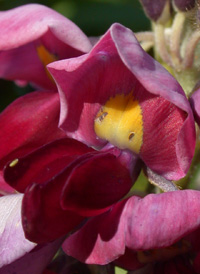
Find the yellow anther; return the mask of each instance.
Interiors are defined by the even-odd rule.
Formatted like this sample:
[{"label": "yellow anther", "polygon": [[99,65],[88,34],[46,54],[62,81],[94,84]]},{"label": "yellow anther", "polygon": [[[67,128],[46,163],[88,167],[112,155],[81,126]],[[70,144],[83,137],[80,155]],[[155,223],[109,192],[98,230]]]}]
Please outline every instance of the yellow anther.
[{"label": "yellow anther", "polygon": [[37,47],[37,53],[40,60],[44,66],[47,74],[49,78],[53,81],[52,77],[46,68],[46,67],[48,64],[57,60],[56,56],[52,54],[42,45],[41,45]]},{"label": "yellow anther", "polygon": [[138,101],[134,99],[132,92],[127,95],[119,94],[114,97],[111,97],[101,109],[98,113],[95,120],[94,127],[96,133],[99,138],[105,139],[114,145],[122,149],[128,149],[134,152],[139,153],[143,140],[143,129],[142,110],[140,106]]},{"label": "yellow anther", "polygon": [[16,164],[20,161],[17,159],[13,160],[9,165],[9,167],[14,167],[16,165],[18,165]]}]

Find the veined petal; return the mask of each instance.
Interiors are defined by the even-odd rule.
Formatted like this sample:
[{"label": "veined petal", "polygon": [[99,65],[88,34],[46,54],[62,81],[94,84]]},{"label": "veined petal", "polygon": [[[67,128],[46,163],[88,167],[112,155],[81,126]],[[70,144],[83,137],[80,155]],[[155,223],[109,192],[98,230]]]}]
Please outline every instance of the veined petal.
[{"label": "veined petal", "polygon": [[[71,137],[79,140],[97,148],[101,148],[109,142],[121,149],[128,149],[140,155],[141,159],[153,170],[169,180],[177,180],[185,176],[193,156],[195,145],[195,131],[193,115],[190,106],[182,89],[176,80],[157,62],[143,50],[130,30],[118,24],[114,24],[95,46],[89,54],[76,58],[53,63],[47,66],[57,83],[60,95],[61,105],[60,127]],[[102,127],[97,129],[97,122]]]},{"label": "veined petal", "polygon": [[0,60],[1,64],[0,73],[0,77],[12,80],[24,80],[49,89],[55,88],[53,81],[51,81],[46,69],[47,64],[55,60],[77,56],[87,52],[91,49],[91,43],[84,33],[71,21],[48,7],[36,4],[29,4],[6,11],[0,12],[0,34],[1,38],[0,45]]},{"label": "veined petal", "polygon": [[[141,104],[143,111],[144,135],[143,146],[141,149],[141,157],[148,166],[152,169],[170,180],[177,180],[182,177],[184,177],[188,170],[194,153],[195,143],[195,132],[194,121],[191,109],[187,99],[182,89],[177,81],[156,61],[149,56],[146,52],[142,51],[140,46],[135,39],[131,31],[119,25],[113,28],[112,35],[119,53],[122,59],[126,65],[132,72],[147,91],[154,95],[158,96],[153,99],[151,94],[149,102],[143,101]],[[124,39],[126,39],[126,45],[130,46],[124,46]],[[163,130],[158,127],[163,126]],[[159,164],[157,161],[159,158]]]},{"label": "veined petal", "polygon": [[[125,251],[125,246],[131,250],[136,251],[149,250],[162,248],[170,246],[182,238],[200,227],[199,209],[200,207],[200,192],[191,190],[183,190],[185,191],[171,192],[157,195],[151,194],[142,199],[134,196],[124,201],[119,202],[109,211],[101,215],[92,218],[80,229],[66,239],[63,245],[64,251],[69,255],[74,257],[83,262],[94,264],[106,264],[114,260],[123,255]],[[176,251],[182,254],[182,249],[180,248]],[[92,235],[92,237],[88,237],[85,235]]]}]

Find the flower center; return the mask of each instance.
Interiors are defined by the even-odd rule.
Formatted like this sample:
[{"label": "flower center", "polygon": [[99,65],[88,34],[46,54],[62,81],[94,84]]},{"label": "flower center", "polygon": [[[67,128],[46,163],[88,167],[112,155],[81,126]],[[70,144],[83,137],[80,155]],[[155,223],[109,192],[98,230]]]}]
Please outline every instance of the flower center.
[{"label": "flower center", "polygon": [[95,132],[99,138],[105,139],[114,145],[122,149],[128,149],[136,153],[139,153],[142,144],[143,138],[143,129],[142,110],[140,106],[138,101],[134,99],[132,92],[127,95],[121,94],[116,95],[115,97],[111,97],[100,110],[97,115],[95,120],[94,127]]}]

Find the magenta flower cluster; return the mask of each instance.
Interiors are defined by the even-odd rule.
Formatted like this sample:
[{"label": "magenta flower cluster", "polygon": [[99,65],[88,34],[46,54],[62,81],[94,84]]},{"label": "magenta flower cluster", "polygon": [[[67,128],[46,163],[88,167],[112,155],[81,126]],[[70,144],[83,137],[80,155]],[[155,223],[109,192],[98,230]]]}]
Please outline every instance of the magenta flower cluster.
[{"label": "magenta flower cluster", "polygon": [[198,262],[200,247],[199,241],[200,221],[200,192],[195,190],[180,190],[157,194],[150,194],[143,197],[128,195],[142,169],[149,170],[156,176],[168,182],[181,179],[187,174],[194,154],[195,144],[195,121],[200,124],[199,92],[195,93],[189,102],[178,82],[160,64],[144,51],[131,30],[117,23],[113,24],[103,36],[93,46],[90,40],[75,24],[49,8],[34,3],[0,13],[0,77],[23,85],[30,83],[36,90],[19,98],[9,105],[0,115],[0,217],[0,248],[1,254],[0,265],[1,273],[42,273],[61,245],[65,253],[84,263],[105,265],[111,263],[122,267],[130,271],[147,268],[147,273],[200,273],[200,266]]}]

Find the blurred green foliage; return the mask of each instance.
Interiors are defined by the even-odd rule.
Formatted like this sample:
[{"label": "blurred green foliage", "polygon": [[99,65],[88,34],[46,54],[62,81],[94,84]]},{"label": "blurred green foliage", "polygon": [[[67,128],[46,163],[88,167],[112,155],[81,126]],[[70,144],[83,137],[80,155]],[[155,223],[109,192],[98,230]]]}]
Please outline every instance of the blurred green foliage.
[{"label": "blurred green foliage", "polygon": [[121,268],[117,267],[115,269],[115,274],[127,274],[127,271]]},{"label": "blurred green foliage", "polygon": [[[34,1],[36,3],[42,4],[48,6],[62,14],[67,17],[75,23],[89,36],[97,36],[101,35],[106,32],[112,23],[118,22],[130,28],[136,32],[143,30],[148,30],[150,26],[148,19],[144,15],[142,8],[138,0],[59,0],[47,0],[43,1]],[[13,83],[5,80],[0,80],[0,111],[16,98],[32,90],[30,87],[20,88]],[[1,11],[10,9],[24,4],[33,3],[33,1],[20,0],[13,0],[9,1],[5,0],[0,0],[0,9]]]}]

